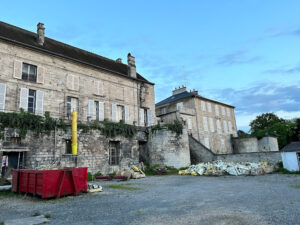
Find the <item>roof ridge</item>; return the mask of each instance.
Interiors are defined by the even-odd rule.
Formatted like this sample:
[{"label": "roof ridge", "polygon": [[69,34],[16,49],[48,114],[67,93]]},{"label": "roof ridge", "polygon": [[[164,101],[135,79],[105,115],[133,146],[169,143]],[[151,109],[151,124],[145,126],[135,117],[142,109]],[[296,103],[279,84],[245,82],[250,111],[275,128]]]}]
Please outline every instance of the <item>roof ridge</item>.
[{"label": "roof ridge", "polygon": [[[68,44],[64,42],[56,40],[47,36],[45,36],[45,40],[47,40],[47,39],[61,44],[66,46],[67,47],[71,47],[84,52],[95,55],[95,56],[100,57],[105,60],[107,60],[120,64],[114,60],[103,56],[98,54],[91,51],[88,51],[84,49],[74,46],[70,44]],[[21,31],[30,34],[35,35],[37,34],[32,31],[16,26],[2,21],[0,21],[0,23],[1,23],[9,27],[13,27],[11,28],[17,29]],[[127,67],[127,64],[121,63],[122,65],[126,65]]]}]

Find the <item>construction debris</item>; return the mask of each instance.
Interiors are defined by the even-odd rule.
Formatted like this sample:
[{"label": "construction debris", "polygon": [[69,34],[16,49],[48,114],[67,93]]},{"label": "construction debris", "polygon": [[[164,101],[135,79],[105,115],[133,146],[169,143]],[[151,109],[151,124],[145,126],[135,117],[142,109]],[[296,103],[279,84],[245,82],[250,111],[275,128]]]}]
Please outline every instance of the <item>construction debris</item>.
[{"label": "construction debris", "polygon": [[240,162],[236,163],[234,162],[212,161],[214,162],[200,163],[196,165],[191,165],[188,169],[184,170],[181,170],[177,173],[180,175],[188,175],[199,176],[204,175],[211,176],[232,175],[236,176],[241,175],[260,175],[274,172],[276,170],[276,166],[270,165],[266,162],[253,163],[249,162]]},{"label": "construction debris", "polygon": [[88,190],[86,190],[90,193],[98,192],[102,192],[102,186],[99,185],[94,183],[89,183],[88,186]]}]

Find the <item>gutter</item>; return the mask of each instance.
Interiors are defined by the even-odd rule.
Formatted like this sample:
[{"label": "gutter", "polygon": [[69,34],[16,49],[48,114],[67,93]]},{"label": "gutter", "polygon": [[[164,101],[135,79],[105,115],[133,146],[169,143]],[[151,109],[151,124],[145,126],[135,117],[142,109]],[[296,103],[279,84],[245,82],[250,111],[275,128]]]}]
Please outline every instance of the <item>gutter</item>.
[{"label": "gutter", "polygon": [[113,73],[120,76],[124,77],[141,82],[147,83],[152,85],[156,85],[155,84],[148,81],[140,80],[142,79],[134,78],[129,76],[112,70],[99,66],[92,64],[76,59],[60,54],[44,49],[34,46],[27,44],[14,40],[0,36],[0,39],[6,41],[13,43],[17,45],[21,45],[21,46],[36,50],[47,53],[51,55],[52,55],[66,59],[73,61],[89,66],[109,72]]}]

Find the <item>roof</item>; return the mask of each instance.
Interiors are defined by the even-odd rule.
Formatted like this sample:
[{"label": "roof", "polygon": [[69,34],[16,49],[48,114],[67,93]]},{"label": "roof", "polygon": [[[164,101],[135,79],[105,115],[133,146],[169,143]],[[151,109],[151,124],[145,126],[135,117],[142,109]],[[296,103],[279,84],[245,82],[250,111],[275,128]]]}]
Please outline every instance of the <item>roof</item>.
[{"label": "roof", "polygon": [[164,105],[169,103],[174,102],[181,99],[192,97],[197,97],[201,99],[206,100],[220,104],[234,108],[235,107],[221,102],[220,102],[206,98],[199,95],[194,92],[191,92],[185,91],[171,96],[155,104],[156,107]]},{"label": "roof", "polygon": [[[128,71],[128,65],[121,63],[116,62],[116,61],[78,48],[46,37],[43,46],[39,45],[36,40],[37,34],[9,24],[0,21],[0,40],[8,41],[12,43],[43,52],[57,56],[61,57],[100,69],[115,73],[115,74],[127,77],[131,79],[136,79],[129,76]],[[137,73],[137,80],[153,84],[147,80],[139,74]]]},{"label": "roof", "polygon": [[300,151],[300,141],[296,142],[292,142],[284,147],[285,148],[281,149],[281,151],[288,152],[293,152]]}]

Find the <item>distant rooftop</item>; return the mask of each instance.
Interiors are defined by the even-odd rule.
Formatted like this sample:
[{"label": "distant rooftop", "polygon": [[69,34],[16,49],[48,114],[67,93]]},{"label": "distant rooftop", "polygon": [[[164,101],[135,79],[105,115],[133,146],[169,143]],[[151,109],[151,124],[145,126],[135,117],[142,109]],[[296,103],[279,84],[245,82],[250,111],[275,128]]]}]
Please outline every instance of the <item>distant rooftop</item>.
[{"label": "distant rooftop", "polygon": [[295,152],[299,151],[300,153],[300,141],[296,142],[292,142],[284,147],[285,148],[281,149],[281,151],[288,152]]},{"label": "distant rooftop", "polygon": [[199,95],[197,90],[193,90],[189,92],[187,91],[185,86],[181,86],[183,87],[175,88],[172,92],[172,96],[169,97],[155,104],[156,107],[160,106],[183,99],[193,97],[197,97],[201,99],[217,103],[223,105],[228,106],[233,108],[235,107],[221,102],[220,102],[206,98]]}]

